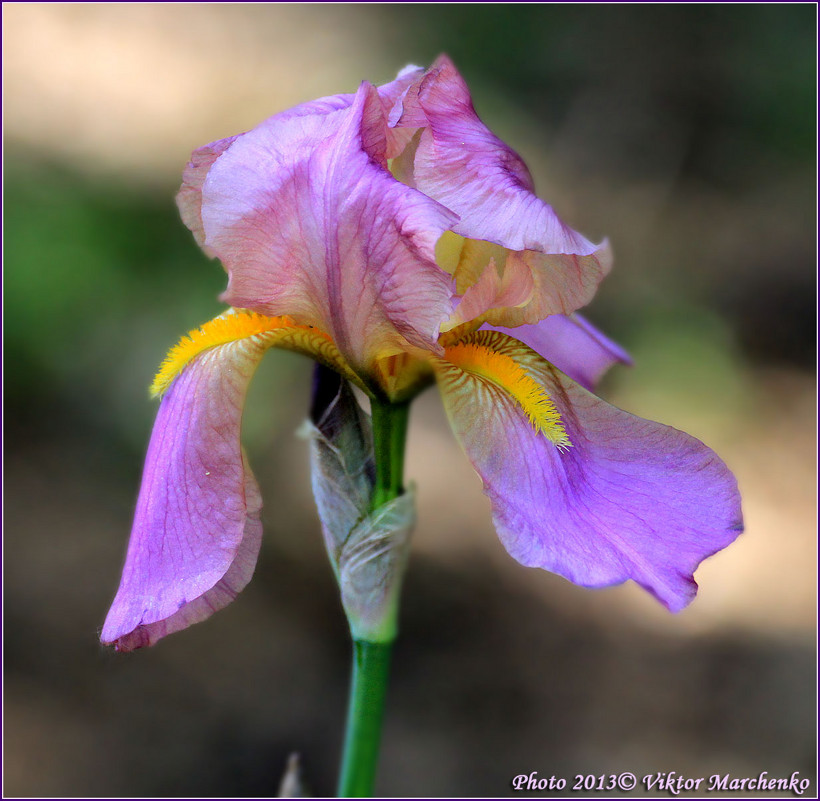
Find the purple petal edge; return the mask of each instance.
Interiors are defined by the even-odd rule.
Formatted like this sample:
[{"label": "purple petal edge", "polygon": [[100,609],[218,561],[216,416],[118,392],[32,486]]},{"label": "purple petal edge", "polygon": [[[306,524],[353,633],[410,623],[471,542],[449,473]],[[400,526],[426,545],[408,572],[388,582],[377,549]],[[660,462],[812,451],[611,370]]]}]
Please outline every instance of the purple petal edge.
[{"label": "purple petal edge", "polygon": [[683,609],[694,597],[698,588],[692,575],[701,561],[732,543],[743,529],[740,498],[734,476],[716,454],[700,441],[676,429],[631,415],[602,401],[554,369],[529,348],[502,334],[485,330],[474,335],[474,341],[514,358],[548,392],[560,414],[572,446],[563,452],[535,430],[520,407],[499,386],[453,367],[444,368],[438,377],[452,427],[483,482],[491,502],[495,527],[506,550],[520,563],[549,570],[585,587],[604,587],[633,579],[674,612]]}]

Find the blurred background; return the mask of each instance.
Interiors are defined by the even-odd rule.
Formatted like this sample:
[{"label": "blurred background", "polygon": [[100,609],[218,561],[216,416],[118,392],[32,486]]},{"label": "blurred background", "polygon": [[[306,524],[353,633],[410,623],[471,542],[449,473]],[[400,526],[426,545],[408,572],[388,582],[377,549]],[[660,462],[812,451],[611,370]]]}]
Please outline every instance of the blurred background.
[{"label": "blurred background", "polygon": [[269,796],[275,794],[288,753],[299,750],[313,795],[333,793],[346,699],[350,645],[311,499],[305,445],[293,435],[305,415],[311,365],[293,354],[271,352],[250,391],[243,438],[265,497],[265,538],[255,580],[230,608],[146,651],[121,656],[99,647],[97,634],[117,586],[155,406],[146,389],[166,350],[181,334],[219,313],[225,273],[202,255],[176,213],[174,196],[191,150],[207,142],[236,133],[297,102],[389,80],[407,62],[425,65],[446,50],[466,77],[483,120],[530,163],[539,191],[571,226],[593,239],[610,236],[617,263],[586,315],[634,354],[635,368],[614,368],[600,392],[618,406],[689,431],[713,446],[736,473],[744,499],[747,533],[699,569],[700,596],[689,609],[673,617],[634,584],[593,592],[512,562],[498,542],[478,480],[451,435],[435,391],[414,404],[407,474],[419,487],[420,509],[389,698],[378,792],[383,795],[510,796],[512,776],[538,770],[539,776],[673,771],[688,776],[815,775],[816,504],[815,500],[816,8],[812,5],[322,5],[4,4],[5,580],[4,792],[8,796]]}]

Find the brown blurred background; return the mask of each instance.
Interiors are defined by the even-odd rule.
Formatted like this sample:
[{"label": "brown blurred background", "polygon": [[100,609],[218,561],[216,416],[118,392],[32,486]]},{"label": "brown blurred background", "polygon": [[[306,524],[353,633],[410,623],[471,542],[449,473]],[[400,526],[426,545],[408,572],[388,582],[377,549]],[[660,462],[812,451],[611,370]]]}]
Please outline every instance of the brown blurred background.
[{"label": "brown blurred background", "polygon": [[97,633],[116,588],[155,407],[145,391],[156,366],[181,333],[219,313],[225,274],[198,251],[172,200],[191,149],[245,129],[297,102],[387,80],[408,61],[424,65],[446,50],[466,76],[483,119],[530,162],[540,192],[576,230],[613,241],[617,265],[587,315],[634,353],[636,367],[613,369],[601,392],[620,407],[686,429],[714,447],[737,473],[748,529],[735,545],[707,562],[698,573],[702,593],[688,610],[673,617],[634,585],[593,592],[512,562],[496,540],[479,483],[450,434],[437,395],[430,391],[413,408],[408,474],[419,486],[420,511],[391,686],[378,791],[385,795],[510,795],[513,775],[675,771],[690,776],[814,775],[816,750],[815,55],[816,8],[812,5],[4,5],[5,192],[5,794],[33,796],[271,796],[289,752],[300,751],[313,793],[333,793],[350,659],[347,635],[310,496],[305,445],[293,436],[306,411],[310,364],[290,354],[271,353],[254,381],[245,421],[245,442],[265,497],[265,539],[255,579],[237,602],[208,621],[135,655],[116,655],[98,646]]}]

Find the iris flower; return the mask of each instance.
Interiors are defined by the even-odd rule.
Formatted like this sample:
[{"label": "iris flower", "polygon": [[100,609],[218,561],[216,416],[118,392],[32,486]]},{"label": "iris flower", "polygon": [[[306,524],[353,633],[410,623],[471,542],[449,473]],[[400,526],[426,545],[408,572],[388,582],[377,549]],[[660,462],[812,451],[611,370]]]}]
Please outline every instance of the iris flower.
[{"label": "iris flower", "polygon": [[205,618],[231,601],[251,578],[261,541],[260,493],[240,444],[241,417],[248,384],[264,352],[275,346],[306,354],[380,401],[405,402],[436,381],[454,432],[483,482],[501,543],[519,563],[552,571],[581,586],[602,587],[633,579],[672,610],[681,610],[696,594],[693,572],[703,559],[730,544],[743,528],[735,478],[713,451],[684,432],[622,412],[591,393],[597,376],[627,355],[574,312],[589,302],[612,264],[608,243],[594,244],[568,227],[534,192],[531,176],[521,158],[487,129],[475,112],[467,86],[451,62],[442,56],[428,71],[410,66],[380,88],[363,81],[356,93],[326,97],[278,114],[249,132],[195,150],[177,198],[182,217],[207,255],[220,259],[230,278],[222,299],[232,308],[184,338],[169,354],[151,388],[162,398],[148,453],[121,584],[100,637],[123,651],[143,646]]}]

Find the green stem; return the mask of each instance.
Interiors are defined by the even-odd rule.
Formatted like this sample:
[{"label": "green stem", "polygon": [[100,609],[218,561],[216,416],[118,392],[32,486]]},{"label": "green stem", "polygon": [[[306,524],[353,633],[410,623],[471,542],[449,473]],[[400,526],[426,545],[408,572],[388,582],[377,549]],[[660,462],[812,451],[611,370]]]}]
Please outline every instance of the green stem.
[{"label": "green stem", "polygon": [[403,493],[403,470],[405,445],[409,411],[409,403],[397,404],[383,403],[374,399],[371,404],[376,474],[376,480],[371,508],[372,512]]},{"label": "green stem", "polygon": [[[380,738],[392,646],[392,642],[371,642],[354,639],[353,666],[343,754],[337,796],[343,798],[372,796],[378,760]],[[403,465],[409,409],[409,404],[393,404],[373,399],[371,405],[376,476],[371,512],[403,493]]]},{"label": "green stem", "polygon": [[345,738],[345,746],[339,783],[338,797],[343,798],[372,796],[378,760],[380,737],[392,647],[392,643],[372,643],[354,639],[353,668]]}]

